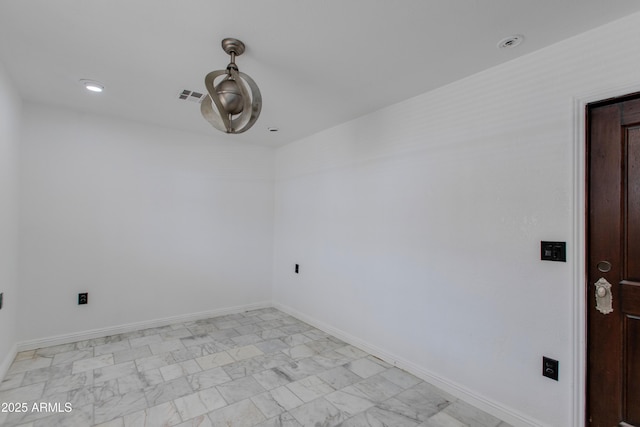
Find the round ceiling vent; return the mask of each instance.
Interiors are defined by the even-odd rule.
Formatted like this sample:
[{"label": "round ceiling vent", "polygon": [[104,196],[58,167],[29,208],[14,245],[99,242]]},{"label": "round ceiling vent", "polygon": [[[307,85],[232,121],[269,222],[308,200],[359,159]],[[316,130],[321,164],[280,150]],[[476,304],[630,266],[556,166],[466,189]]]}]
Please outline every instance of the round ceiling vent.
[{"label": "round ceiling vent", "polygon": [[504,49],[513,48],[521,44],[524,40],[524,36],[522,35],[513,35],[502,39],[499,43],[498,41],[497,47],[500,49]]}]

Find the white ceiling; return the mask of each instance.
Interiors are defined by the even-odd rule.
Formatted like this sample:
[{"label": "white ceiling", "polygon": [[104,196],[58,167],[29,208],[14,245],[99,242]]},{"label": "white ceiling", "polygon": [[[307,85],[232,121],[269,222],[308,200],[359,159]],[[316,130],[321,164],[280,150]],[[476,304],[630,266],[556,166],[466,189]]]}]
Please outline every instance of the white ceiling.
[{"label": "white ceiling", "polygon": [[[213,137],[273,146],[279,146],[438,87],[640,10],[640,1],[631,0],[226,0],[0,0],[0,59],[24,99],[208,134]],[[241,135],[226,135],[212,128],[200,115],[199,104],[177,100],[183,88],[204,92],[203,78],[209,71],[226,68],[229,58],[219,46],[224,37],[236,37],[246,43],[247,51],[236,60],[240,70],[250,75],[260,87],[263,98],[262,114],[253,128]],[[497,49],[498,41],[513,34],[524,34],[525,42],[515,49]],[[88,93],[78,82],[83,78],[99,80],[107,87],[103,94]],[[269,126],[279,127],[278,133],[267,132]]]}]

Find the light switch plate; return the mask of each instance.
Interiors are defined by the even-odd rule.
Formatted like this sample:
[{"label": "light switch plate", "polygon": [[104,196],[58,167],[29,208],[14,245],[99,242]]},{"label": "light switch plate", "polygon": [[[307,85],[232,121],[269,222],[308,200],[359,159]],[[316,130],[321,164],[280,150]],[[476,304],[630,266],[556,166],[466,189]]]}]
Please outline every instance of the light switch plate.
[{"label": "light switch plate", "polygon": [[561,242],[541,241],[541,260],[552,261],[566,262],[566,242]]}]

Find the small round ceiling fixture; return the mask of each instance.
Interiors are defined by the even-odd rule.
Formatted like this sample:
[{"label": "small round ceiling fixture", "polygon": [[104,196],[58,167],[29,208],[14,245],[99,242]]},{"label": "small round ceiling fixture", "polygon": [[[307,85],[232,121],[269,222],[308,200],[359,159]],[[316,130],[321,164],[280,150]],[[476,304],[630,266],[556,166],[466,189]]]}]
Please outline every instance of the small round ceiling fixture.
[{"label": "small round ceiling fixture", "polygon": [[513,48],[521,44],[524,40],[524,36],[522,35],[513,35],[508,37],[507,37],[498,42],[497,47],[500,49],[504,49]]},{"label": "small round ceiling fixture", "polygon": [[87,90],[98,93],[103,92],[104,88],[103,84],[99,82],[94,80],[83,79],[79,81]]}]

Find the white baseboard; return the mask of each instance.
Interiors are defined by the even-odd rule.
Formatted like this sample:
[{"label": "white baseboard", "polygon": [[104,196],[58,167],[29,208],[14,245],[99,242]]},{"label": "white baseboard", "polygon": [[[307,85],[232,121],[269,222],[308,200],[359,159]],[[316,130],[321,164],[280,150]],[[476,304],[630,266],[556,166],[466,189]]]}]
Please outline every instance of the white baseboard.
[{"label": "white baseboard", "polygon": [[402,358],[332,326],[304,314],[290,307],[274,302],[274,307],[360,349],[418,377],[452,395],[516,427],[549,427],[549,426],[518,411],[494,401],[448,379],[441,377],[425,368]]},{"label": "white baseboard", "polygon": [[261,302],[252,304],[245,305],[187,314],[158,319],[127,324],[60,335],[31,340],[24,341],[17,344],[18,351],[26,351],[51,346],[69,343],[130,332],[137,330],[164,326],[176,323],[187,322],[199,320],[223,315],[239,313],[252,310],[270,307],[272,306],[271,302]]},{"label": "white baseboard", "polygon": [[14,344],[1,362],[0,365],[0,382],[3,381],[9,369],[17,354],[17,348],[18,348],[17,344]]}]

